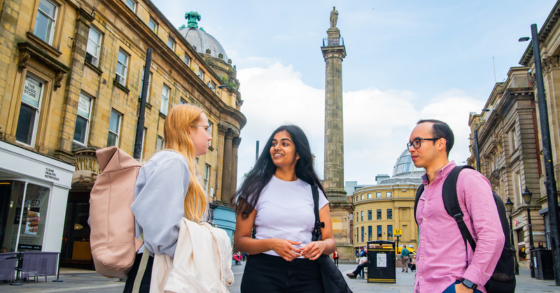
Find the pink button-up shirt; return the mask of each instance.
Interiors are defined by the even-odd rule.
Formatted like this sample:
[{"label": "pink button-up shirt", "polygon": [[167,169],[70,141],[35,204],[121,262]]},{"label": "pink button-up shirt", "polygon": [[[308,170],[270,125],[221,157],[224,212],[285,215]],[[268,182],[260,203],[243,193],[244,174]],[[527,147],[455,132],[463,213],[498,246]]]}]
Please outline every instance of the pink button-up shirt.
[{"label": "pink button-up shirt", "polygon": [[490,182],[478,172],[470,169],[461,170],[457,183],[457,192],[460,206],[464,215],[463,219],[477,244],[475,254],[468,244],[468,268],[466,262],[467,257],[465,243],[455,220],[446,213],[442,198],[442,190],[445,179],[456,165],[453,161],[437,172],[436,180],[430,184],[425,174],[423,177],[424,191],[418,203],[416,218],[419,224],[419,244],[417,252],[417,272],[415,278],[415,293],[426,292],[433,293],[442,292],[458,279],[465,278],[477,284],[479,290],[486,293],[484,286],[491,276],[503,249],[505,240],[498,213],[492,193]]}]

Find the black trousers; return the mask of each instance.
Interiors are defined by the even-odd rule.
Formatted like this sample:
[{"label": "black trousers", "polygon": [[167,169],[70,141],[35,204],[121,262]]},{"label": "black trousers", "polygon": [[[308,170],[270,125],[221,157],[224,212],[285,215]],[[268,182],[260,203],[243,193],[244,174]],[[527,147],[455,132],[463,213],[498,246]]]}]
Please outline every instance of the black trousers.
[{"label": "black trousers", "polygon": [[260,293],[264,292],[271,293],[294,293],[298,292],[307,293],[324,293],[323,289],[319,265],[314,261],[307,259],[295,259],[291,262],[287,261],[280,257],[263,254],[249,255],[244,272],[241,285],[241,293]]},{"label": "black trousers", "polygon": [[362,263],[364,264],[359,264],[355,270],[353,272],[354,275],[358,275],[367,265],[367,262]]},{"label": "black trousers", "polygon": [[[132,268],[127,277],[123,293],[131,293],[133,289],[134,284],[137,274],[142,256],[142,254],[137,254]],[[151,276],[153,265],[154,258],[151,255],[148,260],[147,266],[140,285],[139,293],[149,293],[150,289]]]},{"label": "black trousers", "polygon": [[334,261],[337,266],[338,266],[339,262],[339,258],[334,258]]}]

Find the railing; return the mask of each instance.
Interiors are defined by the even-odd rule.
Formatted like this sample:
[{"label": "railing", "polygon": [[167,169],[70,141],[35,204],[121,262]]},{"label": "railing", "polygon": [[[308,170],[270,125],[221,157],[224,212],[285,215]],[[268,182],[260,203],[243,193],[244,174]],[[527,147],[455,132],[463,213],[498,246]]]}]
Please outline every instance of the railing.
[{"label": "railing", "polygon": [[323,46],[344,46],[344,41],[342,37],[338,38],[324,38],[323,41]]}]

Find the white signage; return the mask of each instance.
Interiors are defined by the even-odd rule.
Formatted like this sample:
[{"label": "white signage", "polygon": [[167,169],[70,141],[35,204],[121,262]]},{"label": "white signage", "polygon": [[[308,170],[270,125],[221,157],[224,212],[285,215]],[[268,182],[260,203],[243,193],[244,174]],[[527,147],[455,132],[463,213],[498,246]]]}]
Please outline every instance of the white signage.
[{"label": "white signage", "polygon": [[89,118],[90,105],[91,101],[90,99],[86,97],[80,96],[78,107],[78,114],[86,118]]},{"label": "white signage", "polygon": [[378,268],[383,267],[387,267],[387,255],[385,254],[380,253],[378,254],[377,255],[377,266]]},{"label": "white signage", "polygon": [[28,77],[25,81],[24,86],[22,98],[22,101],[34,107],[38,107],[39,106],[39,102],[41,90],[41,83],[38,82]]}]

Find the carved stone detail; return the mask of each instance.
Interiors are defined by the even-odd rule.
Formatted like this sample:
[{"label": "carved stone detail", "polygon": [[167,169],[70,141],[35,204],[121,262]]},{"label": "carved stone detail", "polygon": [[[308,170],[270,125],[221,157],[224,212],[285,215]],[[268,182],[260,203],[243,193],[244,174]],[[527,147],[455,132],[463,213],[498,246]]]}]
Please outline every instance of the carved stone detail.
[{"label": "carved stone detail", "polygon": [[233,143],[233,147],[236,148],[238,148],[240,144],[242,139],[239,137],[234,137],[232,143]]},{"label": "carved stone detail", "polygon": [[20,72],[27,67],[27,61],[29,60],[31,56],[29,53],[30,52],[21,52],[20,55],[19,59],[18,66]]},{"label": "carved stone detail", "polygon": [[218,130],[219,134],[224,135],[226,134],[229,127],[226,125],[219,123],[218,126]]},{"label": "carved stone detail", "polygon": [[560,64],[559,60],[559,56],[548,56],[550,57],[543,58],[543,66],[546,72],[549,72],[553,70],[554,69],[558,69]]}]

